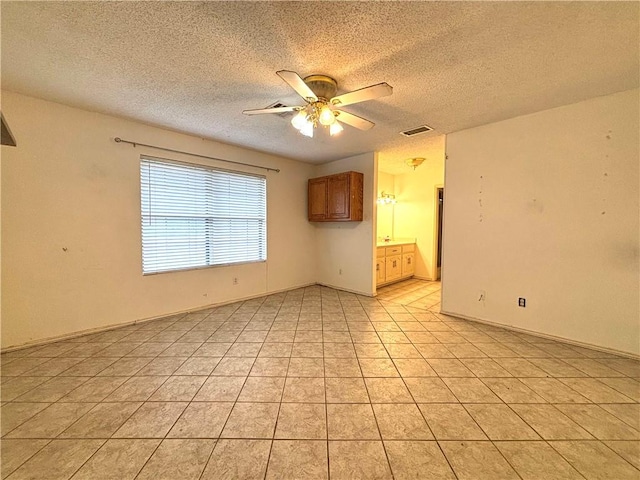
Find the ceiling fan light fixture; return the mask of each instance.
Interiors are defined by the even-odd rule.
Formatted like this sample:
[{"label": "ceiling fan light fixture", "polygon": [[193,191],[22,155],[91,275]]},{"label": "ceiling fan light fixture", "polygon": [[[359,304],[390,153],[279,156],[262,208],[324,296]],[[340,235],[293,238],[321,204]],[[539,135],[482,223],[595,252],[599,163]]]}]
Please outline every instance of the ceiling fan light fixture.
[{"label": "ceiling fan light fixture", "polygon": [[299,130],[305,125],[307,115],[304,109],[300,109],[297,114],[292,118],[291,123],[294,127],[295,128]]},{"label": "ceiling fan light fixture", "polygon": [[322,125],[326,126],[333,125],[336,121],[335,116],[329,105],[325,103],[320,108],[319,121]]},{"label": "ceiling fan light fixture", "polygon": [[271,113],[287,115],[291,112],[296,112],[291,121],[292,126],[298,130],[301,134],[313,138],[313,130],[319,126],[328,127],[331,136],[338,134],[343,130],[341,122],[363,131],[371,129],[375,124],[368,120],[351,113],[340,110],[333,110],[334,105],[346,106],[387,96],[392,94],[393,88],[384,82],[359,89],[336,96],[337,90],[337,84],[336,80],[325,75],[312,75],[302,78],[295,72],[287,70],[281,70],[276,72],[306,103],[306,105],[288,106],[277,104],[261,109],[244,110],[243,114],[250,115],[267,114]]},{"label": "ceiling fan light fixture", "polygon": [[311,122],[305,119],[305,123],[299,130],[301,134],[310,138],[313,138],[314,124]]},{"label": "ceiling fan light fixture", "polygon": [[344,129],[340,124],[339,122],[335,121],[330,126],[330,135],[333,136],[338,134],[344,130]]}]

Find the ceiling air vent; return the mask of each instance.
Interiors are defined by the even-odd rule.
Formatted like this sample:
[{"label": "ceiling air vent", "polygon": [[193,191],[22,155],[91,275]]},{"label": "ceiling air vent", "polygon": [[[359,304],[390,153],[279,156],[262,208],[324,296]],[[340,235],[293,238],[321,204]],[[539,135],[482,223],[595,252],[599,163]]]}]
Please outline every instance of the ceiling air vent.
[{"label": "ceiling air vent", "polygon": [[[289,106],[284,104],[279,101],[276,102],[266,107],[267,108],[275,108],[285,107]],[[278,116],[285,118],[292,114],[290,113],[292,112],[284,112],[280,113],[277,113]]]},{"label": "ceiling air vent", "polygon": [[401,132],[399,132],[403,135],[408,137],[428,132],[433,130],[432,128],[426,125],[423,125],[418,127]]}]

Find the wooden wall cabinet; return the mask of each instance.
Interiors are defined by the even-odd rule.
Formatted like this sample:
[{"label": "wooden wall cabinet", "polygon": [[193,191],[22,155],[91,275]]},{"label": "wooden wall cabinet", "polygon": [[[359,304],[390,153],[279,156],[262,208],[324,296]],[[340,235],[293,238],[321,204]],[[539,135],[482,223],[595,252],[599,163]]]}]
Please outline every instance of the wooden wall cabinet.
[{"label": "wooden wall cabinet", "polygon": [[309,179],[308,184],[308,215],[309,221],[320,222],[333,221],[363,221],[363,173],[350,171],[338,174]]}]

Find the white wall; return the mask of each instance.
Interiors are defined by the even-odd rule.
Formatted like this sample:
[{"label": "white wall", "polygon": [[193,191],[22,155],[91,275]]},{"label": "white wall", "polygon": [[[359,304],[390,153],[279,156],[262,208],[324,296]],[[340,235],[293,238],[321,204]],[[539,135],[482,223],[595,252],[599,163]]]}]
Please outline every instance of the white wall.
[{"label": "white wall", "polygon": [[314,222],[317,235],[317,281],[321,284],[368,295],[373,295],[375,291],[374,261],[375,251],[376,217],[375,186],[377,182],[377,153],[366,153],[317,166],[314,176],[320,176],[349,171],[356,171],[364,174],[363,210],[363,222]]},{"label": "white wall", "polygon": [[[153,317],[313,283],[316,279],[315,250],[315,229],[307,220],[307,179],[315,175],[312,165],[193,137],[117,118],[85,111],[9,92],[2,92],[2,110],[19,142],[17,147],[2,147],[2,347]],[[261,263],[141,276],[139,156],[144,154],[230,168],[228,164],[115,143],[112,138],[117,137],[238,161],[280,168],[281,173],[267,173],[268,223],[268,261]],[[232,277],[239,277],[239,285],[232,285]]]},{"label": "white wall", "polygon": [[[437,274],[434,259],[436,224],[435,210],[436,206],[436,187],[444,184],[444,156],[427,158],[423,164],[414,170],[404,174],[395,176],[395,190],[398,203],[395,206],[394,234],[396,238],[416,238],[415,276],[424,279],[435,279]],[[444,144],[442,150],[444,155]]]},{"label": "white wall", "polygon": [[[391,239],[394,235],[394,204],[376,204],[377,208],[377,224],[376,228],[378,241],[382,240],[388,235]],[[377,178],[377,192],[376,199],[381,196],[382,192],[386,194],[394,194],[394,175],[378,171]]]},{"label": "white wall", "polygon": [[[452,134],[447,137],[442,310],[447,312],[490,321],[635,354],[640,354],[639,266],[639,92],[632,90]],[[527,298],[527,308],[517,307],[518,296]],[[486,301],[478,301],[480,290],[486,291]]]}]

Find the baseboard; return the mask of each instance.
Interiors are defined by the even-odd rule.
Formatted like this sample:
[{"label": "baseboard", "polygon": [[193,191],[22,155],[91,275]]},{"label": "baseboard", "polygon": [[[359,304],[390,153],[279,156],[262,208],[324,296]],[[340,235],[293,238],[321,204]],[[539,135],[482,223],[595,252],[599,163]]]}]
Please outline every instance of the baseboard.
[{"label": "baseboard", "polygon": [[[379,284],[375,287],[380,288],[381,288],[405,281],[415,279],[432,282],[437,281],[427,277],[412,275],[412,276],[401,278],[384,283]],[[332,287],[335,288],[337,287]]]},{"label": "baseboard", "polygon": [[364,296],[371,297],[375,297],[374,293],[370,292],[363,292],[361,291],[348,289],[341,287],[329,284],[323,283],[317,283],[317,285],[335,289],[335,290],[339,290]]},{"label": "baseboard", "polygon": [[438,312],[438,313],[470,321],[497,327],[516,332],[523,333],[537,337],[556,341],[599,351],[629,358],[636,360],[640,360],[640,355],[639,355],[610,348],[579,341],[567,338],[530,330],[518,327],[506,325],[500,323],[463,315],[457,313],[442,311]]},{"label": "baseboard", "polygon": [[438,281],[438,280],[428,277],[414,275],[414,276],[412,277],[417,279],[431,282]]},{"label": "baseboard", "polygon": [[128,326],[145,323],[176,315],[179,315],[222,306],[238,302],[289,291],[316,285],[316,282],[305,284],[244,297],[184,310],[167,313],[157,316],[144,318],[126,322],[93,328],[38,340],[18,345],[1,348],[0,353],[5,353],[45,345],[75,338],[91,334],[100,333]]},{"label": "baseboard", "polygon": [[411,280],[415,278],[420,278],[413,275],[410,276],[408,276],[395,279],[388,282],[383,283],[379,284],[376,285],[376,289],[385,287],[399,283],[406,281]]}]

